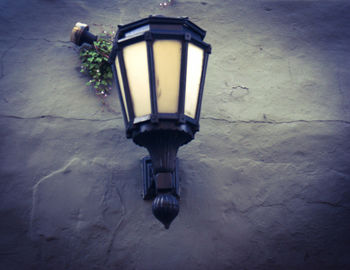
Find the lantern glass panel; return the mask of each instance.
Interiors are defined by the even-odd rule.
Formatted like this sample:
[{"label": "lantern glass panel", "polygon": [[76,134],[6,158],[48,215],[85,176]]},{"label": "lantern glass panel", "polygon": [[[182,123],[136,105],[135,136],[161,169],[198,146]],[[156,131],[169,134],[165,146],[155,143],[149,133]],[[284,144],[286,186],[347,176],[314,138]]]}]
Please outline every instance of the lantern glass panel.
[{"label": "lantern glass panel", "polygon": [[127,121],[129,121],[129,117],[127,105],[126,100],[124,87],[121,74],[119,62],[118,58],[117,56],[115,62],[117,73],[118,81],[121,93],[124,106],[126,113]]},{"label": "lantern glass panel", "polygon": [[139,117],[151,114],[151,103],[150,94],[149,77],[148,66],[147,49],[146,42],[142,41],[128,46],[123,49],[123,54],[128,81],[135,117]]},{"label": "lantern glass panel", "polygon": [[189,42],[188,49],[187,67],[186,82],[185,107],[185,115],[186,115],[192,118],[196,118],[195,117],[198,99],[202,70],[203,66],[204,50],[201,48]]},{"label": "lantern glass panel", "polygon": [[178,111],[179,89],[180,80],[181,60],[181,53],[182,45],[180,41],[174,40],[156,40],[153,45],[154,62],[157,99],[158,113],[175,113]]}]

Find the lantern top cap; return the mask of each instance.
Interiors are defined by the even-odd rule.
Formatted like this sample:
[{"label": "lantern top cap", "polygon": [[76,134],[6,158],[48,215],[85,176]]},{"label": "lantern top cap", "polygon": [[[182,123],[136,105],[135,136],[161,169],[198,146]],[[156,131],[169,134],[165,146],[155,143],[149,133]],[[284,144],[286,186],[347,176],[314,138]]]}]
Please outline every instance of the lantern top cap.
[{"label": "lantern top cap", "polygon": [[124,36],[125,34],[126,33],[146,25],[158,25],[162,24],[171,25],[181,25],[185,27],[199,35],[201,38],[203,40],[207,32],[192,22],[190,21],[188,17],[168,17],[160,15],[150,15],[149,17],[124,25],[118,25],[118,31],[120,36]]}]

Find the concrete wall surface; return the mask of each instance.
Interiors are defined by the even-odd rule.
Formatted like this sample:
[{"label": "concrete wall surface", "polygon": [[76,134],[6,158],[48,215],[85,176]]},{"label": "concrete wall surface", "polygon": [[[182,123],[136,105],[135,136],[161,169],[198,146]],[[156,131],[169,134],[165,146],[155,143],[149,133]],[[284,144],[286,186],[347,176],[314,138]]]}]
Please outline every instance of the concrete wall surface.
[{"label": "concrete wall surface", "polygon": [[[287,269],[350,270],[350,1],[220,0],[177,0],[173,6],[161,8],[158,0],[75,1],[63,0],[1,0],[0,6],[0,270],[51,269],[87,270],[112,269],[195,269]],[[102,102],[85,83],[89,79],[80,72],[79,49],[69,41],[70,31],[77,20],[89,24],[91,32],[98,34],[105,28],[128,23],[152,14],[162,14],[168,16],[189,16],[191,20],[207,31],[206,41],[212,45],[213,51],[210,56],[201,115],[201,129],[194,140],[179,150],[181,182],[180,214],[167,231],[151,214],[151,202],[141,200],[141,174],[140,161],[148,152],[127,140],[116,90]]]}]

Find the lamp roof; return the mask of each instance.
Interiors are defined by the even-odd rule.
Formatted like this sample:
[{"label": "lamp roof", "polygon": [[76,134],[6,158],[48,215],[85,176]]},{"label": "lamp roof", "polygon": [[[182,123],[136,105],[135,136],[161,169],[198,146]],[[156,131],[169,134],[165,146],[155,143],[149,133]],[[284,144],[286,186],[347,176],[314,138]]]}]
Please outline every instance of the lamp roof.
[{"label": "lamp roof", "polygon": [[185,30],[189,30],[193,32],[199,36],[203,40],[207,32],[192,22],[190,21],[188,17],[167,17],[160,15],[155,16],[151,15],[149,17],[128,24],[122,25],[118,25],[118,33],[119,31],[118,39],[123,38],[127,35],[138,29],[149,26],[149,28],[144,28],[145,31],[150,30],[161,30],[165,28],[159,25],[167,25],[175,30],[180,30],[182,26]]}]

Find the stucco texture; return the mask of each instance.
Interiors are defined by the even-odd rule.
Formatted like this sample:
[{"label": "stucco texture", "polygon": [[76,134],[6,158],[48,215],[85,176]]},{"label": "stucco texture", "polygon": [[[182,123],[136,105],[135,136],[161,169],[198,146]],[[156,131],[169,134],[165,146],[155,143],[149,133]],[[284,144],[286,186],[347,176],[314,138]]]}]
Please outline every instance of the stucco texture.
[{"label": "stucco texture", "polygon": [[[157,0],[84,1],[52,0],[1,0],[0,6],[0,269],[8,270],[47,269],[59,270],[150,269],[247,269],[318,269],[341,270],[350,269],[350,91],[350,1],[291,1],[177,0],[173,6],[161,9]],[[179,150],[181,185],[180,213],[167,231],[151,214],[151,203],[141,199],[141,172],[140,161],[148,152],[126,138],[119,102],[115,88],[103,103],[85,83],[89,79],[80,72],[79,49],[69,41],[70,32],[77,20],[89,24],[91,32],[98,34],[103,28],[127,23],[146,17],[151,14],[162,14],[168,16],[186,16],[208,32],[205,41],[212,45],[213,51],[209,59],[201,117],[201,129],[194,140]]]}]

